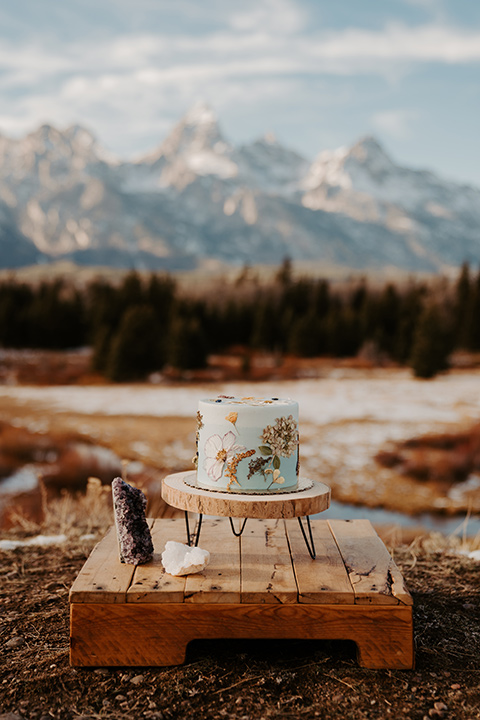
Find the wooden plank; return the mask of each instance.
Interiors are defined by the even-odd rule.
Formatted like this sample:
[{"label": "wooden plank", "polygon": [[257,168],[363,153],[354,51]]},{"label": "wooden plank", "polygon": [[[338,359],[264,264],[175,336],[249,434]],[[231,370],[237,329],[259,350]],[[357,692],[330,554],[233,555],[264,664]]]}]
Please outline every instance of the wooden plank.
[{"label": "wooden plank", "polygon": [[295,581],[289,549],[285,534],[285,520],[261,520],[249,519],[241,539],[241,602],[246,603],[297,603],[297,587]]},{"label": "wooden plank", "polygon": [[132,583],[127,592],[126,601],[140,603],[184,602],[185,582],[185,577],[176,577],[166,573],[161,561],[161,555],[168,540],[186,543],[186,527],[184,518],[155,520],[152,530],[152,538],[154,546],[154,555],[152,561],[147,564],[138,566],[135,572]]},{"label": "wooden plank", "polygon": [[[311,523],[316,553],[316,560],[311,559],[297,520],[289,520],[285,522],[298,590],[298,602],[303,603],[333,604],[337,603],[346,604],[355,604],[355,594],[342,558],[327,521],[323,520],[312,520]],[[303,520],[306,532],[306,524]]]},{"label": "wooden plank", "polygon": [[359,519],[357,520],[329,520],[328,522],[340,551],[351,581],[355,595],[355,604],[398,604],[411,605],[413,601],[405,585],[402,575],[379,537],[368,520]]},{"label": "wooden plank", "polygon": [[208,550],[211,555],[209,565],[200,573],[193,574],[186,577],[185,592],[185,603],[240,603],[240,548],[239,539],[235,537],[231,531],[229,522],[227,518],[204,518],[199,541],[199,547]]},{"label": "wooden plank", "polygon": [[125,602],[127,590],[133,577],[135,569],[134,565],[120,563],[116,529],[112,527],[104,538],[94,549],[74,582],[70,591],[70,602],[81,603],[120,603]]},{"label": "wooden plank", "polygon": [[183,663],[188,642],[195,639],[236,638],[279,639],[305,639],[352,640],[357,644],[359,664],[366,668],[412,669],[414,663],[412,621],[412,608],[401,605],[392,606],[288,604],[175,604],[113,604],[106,605],[96,604],[71,604],[71,664],[79,666],[161,666]]}]

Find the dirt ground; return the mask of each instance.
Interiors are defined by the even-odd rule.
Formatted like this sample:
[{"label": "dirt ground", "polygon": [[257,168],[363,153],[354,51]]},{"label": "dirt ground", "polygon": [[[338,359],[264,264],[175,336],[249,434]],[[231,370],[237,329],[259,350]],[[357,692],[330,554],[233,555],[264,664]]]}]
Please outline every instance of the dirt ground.
[{"label": "dirt ground", "polygon": [[480,663],[480,564],[427,541],[397,548],[393,556],[403,572],[414,599],[416,669],[412,671],[375,671],[357,667],[354,645],[346,642],[282,641],[206,641],[191,644],[184,666],[165,668],[80,669],[69,666],[69,587],[95,543],[71,539],[66,545],[54,548],[26,547],[0,552],[0,720],[101,719],[135,720],[148,717],[153,720],[235,718],[239,720],[260,720],[264,718],[387,718],[409,720],[428,718],[477,719],[480,713],[479,667]]}]

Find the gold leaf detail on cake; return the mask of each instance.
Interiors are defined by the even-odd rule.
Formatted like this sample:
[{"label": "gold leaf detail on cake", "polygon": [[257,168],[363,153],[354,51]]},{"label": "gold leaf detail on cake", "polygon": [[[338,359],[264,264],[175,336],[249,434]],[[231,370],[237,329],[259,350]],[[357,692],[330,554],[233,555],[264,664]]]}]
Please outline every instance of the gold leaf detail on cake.
[{"label": "gold leaf detail on cake", "polygon": [[255,454],[255,450],[251,449],[241,453],[237,453],[227,464],[227,467],[225,471],[225,476],[229,478],[229,481],[227,486],[227,490],[230,490],[233,483],[235,483],[240,486],[236,476],[238,464],[240,463],[240,461]]}]

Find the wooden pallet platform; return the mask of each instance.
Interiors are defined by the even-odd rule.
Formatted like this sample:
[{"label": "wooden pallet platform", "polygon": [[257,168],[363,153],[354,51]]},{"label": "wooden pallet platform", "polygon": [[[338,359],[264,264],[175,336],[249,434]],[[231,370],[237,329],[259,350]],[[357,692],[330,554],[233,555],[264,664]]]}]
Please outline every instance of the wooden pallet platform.
[{"label": "wooden pallet platform", "polygon": [[400,572],[368,520],[312,520],[317,556],[313,561],[308,554],[296,520],[271,520],[249,519],[243,535],[238,538],[233,535],[227,518],[204,518],[200,545],[211,552],[211,562],[202,573],[176,578],[164,572],[160,556],[168,539],[185,542],[185,523],[179,519],[158,519],[150,521],[156,555],[150,563],[137,567],[120,563],[114,527],[94,550],[71,588],[71,665],[79,666],[163,666],[184,662],[187,644],[194,639],[338,639],[355,641],[359,664],[364,667],[410,669],[414,666],[412,600]]}]

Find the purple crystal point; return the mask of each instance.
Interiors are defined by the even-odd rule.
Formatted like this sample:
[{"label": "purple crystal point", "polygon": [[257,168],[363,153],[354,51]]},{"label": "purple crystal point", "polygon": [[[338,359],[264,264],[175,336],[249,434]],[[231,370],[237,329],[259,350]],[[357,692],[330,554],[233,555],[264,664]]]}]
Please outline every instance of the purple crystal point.
[{"label": "purple crystal point", "polygon": [[153,553],[153,545],[150,530],[146,521],[145,514],[147,501],[143,492],[127,483],[120,478],[115,478],[112,483],[112,493],[116,528],[119,545],[121,562],[137,565],[145,563],[152,559]]}]

